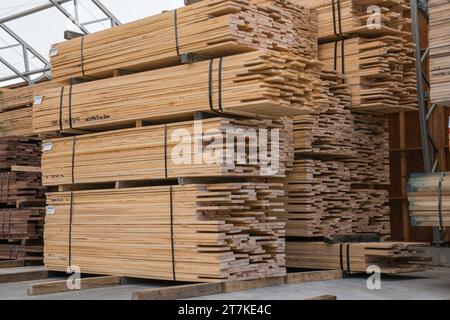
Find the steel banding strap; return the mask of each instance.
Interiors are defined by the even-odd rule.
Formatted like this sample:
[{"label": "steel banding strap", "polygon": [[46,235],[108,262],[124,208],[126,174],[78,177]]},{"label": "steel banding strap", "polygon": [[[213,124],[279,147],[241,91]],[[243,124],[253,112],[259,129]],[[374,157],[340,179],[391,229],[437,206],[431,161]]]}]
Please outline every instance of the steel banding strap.
[{"label": "steel banding strap", "polygon": [[61,87],[60,96],[60,100],[59,115],[59,119],[60,133],[64,132],[63,131],[63,103],[65,87],[63,87],[65,86]]},{"label": "steel banding strap", "polygon": [[73,79],[72,77],[69,81],[69,125],[70,129],[73,129],[72,116],[72,97],[73,83]]},{"label": "steel banding strap", "polygon": [[[341,41],[341,73],[345,74],[345,37],[342,30],[342,24],[341,7],[340,0],[335,0],[331,0],[332,9],[333,15],[333,29],[335,36],[336,34],[337,39],[334,44],[334,70],[338,71],[337,70],[337,52],[338,42]],[[336,22],[338,22],[338,26],[336,26]],[[337,12],[337,19],[336,16],[336,10]],[[336,1],[336,8],[335,5],[335,1]],[[336,9],[337,6],[337,11]]]},{"label": "steel banding strap", "polygon": [[446,173],[445,172],[441,172],[439,177],[438,192],[438,207],[439,223],[439,227],[442,232],[445,229],[443,221],[442,208],[442,186],[444,178],[446,175]]},{"label": "steel banding strap", "polygon": [[225,115],[227,114],[223,111],[222,96],[222,78],[223,62],[223,58],[219,58],[218,75],[218,102],[219,110],[215,110],[214,103],[214,98],[213,100],[214,92],[213,85],[214,81],[213,77],[214,69],[214,59],[211,59],[209,65],[209,74],[208,93],[210,109],[212,112],[218,115]]},{"label": "steel banding strap", "polygon": [[81,36],[80,57],[80,65],[83,78],[85,75],[86,77],[84,66],[84,49],[85,35]]},{"label": "steel banding strap", "polygon": [[74,175],[75,165],[76,142],[76,136],[74,136],[73,139],[72,149],[71,178],[70,202],[69,215],[69,245],[68,247],[69,251],[68,256],[69,254],[68,266],[71,267],[72,265],[72,228],[73,218],[74,196],[74,189],[75,179]]},{"label": "steel banding strap", "polygon": [[339,248],[340,264],[340,268],[342,272],[346,271],[344,270],[343,257],[343,243],[339,243]]},{"label": "steel banding strap", "polygon": [[175,9],[174,12],[174,24],[175,42],[177,55],[180,56],[179,40],[178,31],[178,18],[177,9]]},{"label": "steel banding strap", "polygon": [[175,253],[174,234],[174,226],[173,207],[173,187],[171,186],[169,187],[170,195],[170,226],[171,246],[172,266],[173,280],[176,281],[176,268]]},{"label": "steel banding strap", "polygon": [[165,177],[167,180],[168,176],[168,165],[167,148],[167,124],[165,124],[164,127],[164,165]]},{"label": "steel banding strap", "polygon": [[352,244],[348,243],[347,246],[347,273],[349,274],[351,273],[350,262],[350,245]]}]

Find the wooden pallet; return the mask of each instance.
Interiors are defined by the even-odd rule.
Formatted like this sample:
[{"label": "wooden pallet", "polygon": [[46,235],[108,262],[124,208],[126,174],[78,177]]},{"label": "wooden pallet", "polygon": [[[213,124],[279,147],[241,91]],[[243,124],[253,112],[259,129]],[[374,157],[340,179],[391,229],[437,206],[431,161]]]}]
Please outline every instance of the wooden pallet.
[{"label": "wooden pallet", "polygon": [[356,273],[367,272],[368,266],[378,266],[382,274],[393,274],[423,271],[429,269],[431,265],[431,257],[425,257],[421,256],[422,248],[428,244],[420,243],[384,242],[362,243],[327,244],[320,242],[287,242],[287,263],[288,267],[341,270],[348,273]]},{"label": "wooden pallet", "polygon": [[[292,161],[292,141],[287,139],[288,131],[279,120],[239,120],[228,118],[216,118],[200,121],[193,121],[144,127],[78,136],[76,139],[72,137],[45,141],[42,162],[43,184],[47,186],[69,185],[73,182],[77,184],[140,180],[148,180],[183,177],[231,177],[284,176],[287,167]],[[271,162],[263,163],[258,153],[259,145],[262,141],[260,133],[268,133],[269,139],[272,134],[272,130],[278,132],[279,149],[270,153]],[[228,143],[234,143],[235,138],[241,149],[233,147],[228,150]],[[267,140],[268,151],[272,149],[271,141]]]},{"label": "wooden pallet", "polygon": [[[435,173],[433,174],[412,174],[409,180],[407,189],[408,191],[409,211],[411,220],[411,225],[416,226],[425,226],[440,227],[441,223],[440,214],[442,217],[442,226],[450,227],[450,202],[449,198],[450,194],[450,181],[447,175],[441,177],[441,173]],[[439,211],[439,204],[441,201],[441,208]],[[441,180],[441,188],[439,187]],[[439,189],[442,189],[440,194]]]},{"label": "wooden pallet", "polygon": [[[311,43],[309,32],[305,31],[296,34],[293,21],[289,19],[290,15],[278,1],[273,1],[271,7],[252,5],[252,1],[206,0],[173,11],[169,11],[147,18],[54,45],[51,51],[52,76],[55,82],[67,82],[70,78],[83,77],[103,78],[112,76],[113,70],[120,69],[131,71],[139,71],[159,68],[181,64],[180,55],[190,53],[214,58],[251,51],[257,49],[265,49],[281,51],[289,50],[302,56],[310,54],[305,44]],[[300,20],[312,23],[311,10],[295,7],[296,15],[303,16]],[[309,30],[302,25],[302,30]]]},{"label": "wooden pallet", "polygon": [[431,98],[431,102],[440,105],[444,105],[450,107],[450,94],[449,90],[450,84],[450,0],[432,0],[430,3],[430,66]]},{"label": "wooden pallet", "polygon": [[[224,58],[222,68],[222,80],[218,81],[219,60],[214,62],[212,87],[210,87],[209,77],[210,61],[201,62],[108,79],[74,85],[71,90],[66,86],[63,93],[61,88],[45,90],[40,93],[41,100],[33,106],[33,129],[36,134],[49,133],[60,131],[62,122],[62,129],[68,133],[71,129],[92,130],[116,129],[140,119],[159,123],[191,118],[195,112],[211,112],[213,107],[215,112],[251,116],[278,116],[311,113],[314,108],[313,93],[321,88],[315,80],[319,75],[319,63],[286,53],[256,51]],[[208,99],[211,92],[212,101]]]},{"label": "wooden pallet", "polygon": [[205,282],[271,277],[284,275],[284,224],[269,216],[272,211],[283,211],[283,186],[279,184],[249,182],[217,184],[151,187],[49,193],[44,239],[45,243],[45,265],[48,270],[65,271],[68,265],[77,265],[86,273],[169,280]]}]

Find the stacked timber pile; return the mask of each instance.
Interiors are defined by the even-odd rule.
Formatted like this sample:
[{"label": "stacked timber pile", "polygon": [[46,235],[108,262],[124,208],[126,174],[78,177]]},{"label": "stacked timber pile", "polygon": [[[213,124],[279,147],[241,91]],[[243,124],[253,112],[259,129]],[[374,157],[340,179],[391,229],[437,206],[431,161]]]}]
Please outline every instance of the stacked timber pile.
[{"label": "stacked timber pile", "polygon": [[411,220],[411,225],[416,226],[428,226],[444,228],[450,226],[450,207],[449,209],[450,183],[447,173],[436,173],[432,174],[412,174],[408,183],[408,193],[409,209]]},{"label": "stacked timber pile", "polygon": [[34,100],[35,92],[43,89],[50,88],[55,86],[53,82],[45,82],[37,84],[13,89],[0,89],[0,137],[11,136],[33,136],[32,123],[32,107]]},{"label": "stacked timber pile", "polygon": [[41,263],[43,256],[43,248],[42,241],[45,210],[44,206],[45,202],[44,188],[41,181],[40,166],[41,143],[39,139],[20,137],[2,137],[0,141],[0,260],[23,260],[27,263]]},{"label": "stacked timber pile", "polygon": [[430,80],[431,84],[431,99],[432,103],[440,105],[450,106],[450,21],[450,0],[432,0],[429,2],[430,22],[430,70],[431,76]]},{"label": "stacked timber pile", "polygon": [[[172,280],[208,282],[271,277],[285,274],[285,223],[280,217],[285,217],[284,184],[278,181],[294,166],[293,121],[279,118],[314,113],[319,97],[326,98],[320,77],[321,65],[317,60],[317,37],[314,13],[309,9],[281,0],[205,0],[182,8],[55,45],[51,51],[54,80],[67,84],[61,88],[38,91],[33,108],[34,133],[49,136],[43,145],[43,175],[45,184],[59,189],[47,194],[44,260],[47,270],[65,271],[68,266],[76,265],[88,273]],[[328,112],[340,119],[346,116],[333,104]],[[330,167],[332,177],[340,168]],[[63,132],[74,136],[61,138]]]},{"label": "stacked timber pile", "polygon": [[356,273],[367,272],[369,266],[377,266],[383,274],[393,274],[422,271],[430,268],[431,262],[431,258],[423,257],[422,253],[424,244],[420,243],[399,243],[395,242],[353,243],[329,244],[321,242],[295,242],[293,243],[287,242],[287,255],[288,265],[293,267],[313,269],[342,269],[348,273]]},{"label": "stacked timber pile", "polygon": [[[65,271],[68,264],[80,266],[83,272],[95,274],[127,275],[134,277],[185,281],[208,282],[276,276],[285,274],[284,224],[268,216],[271,211],[284,209],[279,197],[283,195],[282,185],[266,183],[228,183],[224,184],[197,184],[182,186],[169,186],[122,189],[78,191],[73,194],[74,201],[70,202],[71,192],[49,193],[48,198],[48,210],[52,213],[47,215],[45,233],[45,264],[47,269]],[[73,206],[73,223],[69,225],[70,207],[71,202]],[[72,237],[67,237],[70,228]],[[173,208],[169,205],[173,200]]]}]

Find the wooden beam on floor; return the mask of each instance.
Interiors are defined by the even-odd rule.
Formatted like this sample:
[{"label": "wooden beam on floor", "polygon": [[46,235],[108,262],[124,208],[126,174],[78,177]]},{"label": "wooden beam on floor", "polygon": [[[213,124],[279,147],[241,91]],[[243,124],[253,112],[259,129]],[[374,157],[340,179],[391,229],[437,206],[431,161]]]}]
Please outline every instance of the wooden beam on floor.
[{"label": "wooden beam on floor", "polygon": [[337,280],[342,279],[343,275],[342,271],[338,270],[326,270],[322,271],[300,272],[293,273],[289,273],[286,277],[285,284],[291,284],[309,282],[316,281]]},{"label": "wooden beam on floor", "polygon": [[137,291],[132,294],[132,300],[169,300],[184,299],[193,297],[204,296],[222,293],[222,283],[208,283],[204,284],[193,284],[174,286]]},{"label": "wooden beam on floor", "polygon": [[[67,280],[61,280],[59,281],[54,281],[42,283],[32,284],[27,288],[27,294],[30,296],[42,295],[54,293],[58,293],[72,291],[67,285]],[[117,286],[121,284],[121,277],[117,276],[102,276],[98,277],[94,277],[90,278],[80,279],[81,290],[91,289],[105,287],[113,286]]]},{"label": "wooden beam on floor", "polygon": [[222,293],[227,293],[239,291],[243,291],[251,289],[262,288],[281,285],[285,284],[285,277],[284,276],[280,277],[275,277],[262,279],[243,281],[236,281],[226,282],[222,283]]},{"label": "wooden beam on floor", "polygon": [[9,268],[21,267],[24,266],[24,260],[9,260],[7,261],[0,261],[0,269]]},{"label": "wooden beam on floor", "polygon": [[305,299],[306,300],[320,300],[324,301],[325,300],[332,301],[337,300],[337,297],[332,295],[320,295],[322,296],[311,297],[313,298]]},{"label": "wooden beam on floor", "polygon": [[48,271],[44,270],[40,270],[36,271],[20,271],[12,273],[10,273],[0,274],[0,284],[17,282],[30,281],[46,279],[48,278]]}]

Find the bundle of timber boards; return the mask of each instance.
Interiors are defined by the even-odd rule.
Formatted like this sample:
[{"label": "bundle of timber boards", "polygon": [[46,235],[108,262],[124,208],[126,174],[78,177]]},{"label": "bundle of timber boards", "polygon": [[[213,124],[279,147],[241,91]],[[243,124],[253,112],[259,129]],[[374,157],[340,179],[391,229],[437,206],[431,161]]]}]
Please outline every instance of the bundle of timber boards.
[{"label": "bundle of timber boards", "polygon": [[52,82],[44,82],[38,84],[11,89],[8,89],[0,92],[0,111],[2,112],[14,110],[19,108],[30,107],[33,105],[35,94],[35,92],[43,90],[48,88],[52,88],[56,86],[56,84]]},{"label": "bundle of timber boards", "polygon": [[[402,5],[405,0],[337,0],[291,0],[297,4],[316,9],[318,14],[318,34],[320,42],[327,42],[347,36],[352,35],[376,36],[381,34],[403,36],[403,18],[405,7]],[[369,6],[378,6],[380,10],[379,14],[374,14],[376,11]],[[376,25],[376,21],[375,17],[379,19],[381,25]]]},{"label": "bundle of timber boards", "polygon": [[409,209],[411,220],[411,224],[414,226],[426,226],[439,227],[450,226],[450,180],[448,177],[447,173],[436,173],[432,174],[412,174],[408,183],[408,193]]},{"label": "bundle of timber boards", "polygon": [[293,118],[294,142],[295,153],[304,156],[320,156],[349,157],[353,155],[352,144],[352,116],[350,110],[350,97],[348,87],[344,82],[345,80],[343,76],[335,72],[331,71],[322,70],[321,74],[322,84],[322,95],[318,96],[317,106],[313,114],[296,116]]},{"label": "bundle of timber boards", "polygon": [[15,136],[33,136],[32,115],[32,107],[28,107],[24,108],[5,112],[0,112],[0,137]]},{"label": "bundle of timber boards", "polygon": [[[292,161],[286,158],[292,156],[292,141],[284,139],[287,134],[280,120],[237,120],[229,118],[215,118],[199,122],[194,121],[127,129],[51,140],[43,142],[43,156],[42,160],[43,184],[47,186],[68,185],[74,183],[92,183],[189,177],[217,177],[232,176],[236,177],[275,176],[284,176],[287,164]],[[264,160],[259,152],[261,145],[265,145],[270,152]],[[272,145],[271,137],[275,132],[271,130],[279,131],[274,136],[279,147]],[[260,133],[261,129],[268,141],[263,141]],[[234,145],[236,139],[238,146]]]},{"label": "bundle of timber boards", "polygon": [[33,172],[13,172],[10,171],[6,172],[0,172],[0,203],[7,205],[16,205],[23,202],[36,202],[44,200],[44,188],[41,181],[41,174]]},{"label": "bundle of timber boards", "polygon": [[28,264],[38,264],[42,263],[43,257],[43,245],[41,240],[23,240],[25,241],[11,243],[11,242],[0,241],[0,260],[24,260]]},{"label": "bundle of timber boards", "polygon": [[277,217],[287,222],[287,235],[291,237],[309,237],[316,236],[331,235],[351,232],[351,221],[352,223],[350,200],[350,172],[342,162],[331,160],[296,160],[294,163],[293,171],[288,173],[285,186],[286,194],[286,212],[278,213]]},{"label": "bundle of timber boards", "polygon": [[392,274],[423,271],[429,269],[431,264],[431,258],[423,257],[420,254],[426,244],[420,243],[375,242],[373,243],[358,243],[328,244],[320,242],[288,242],[286,250],[287,256],[287,266],[290,267],[314,269],[329,269],[342,270],[349,273],[366,273],[368,267],[374,265],[380,267],[382,273],[387,274]]},{"label": "bundle of timber boards", "polygon": [[6,137],[0,138],[0,169],[4,170],[9,169],[16,166],[39,167],[41,162],[41,140],[33,138],[15,137]]},{"label": "bundle of timber boards", "polygon": [[192,118],[193,112],[223,112],[235,114],[277,116],[311,113],[315,106],[313,96],[320,88],[320,82],[315,80],[319,77],[320,65],[316,62],[311,63],[300,57],[285,53],[255,51],[228,57],[218,61],[206,61],[145,72],[137,74],[95,81],[57,89],[44,90],[33,107],[33,127],[35,133],[50,133],[62,130],[78,129],[109,128],[132,123],[137,120],[165,121]]},{"label": "bundle of timber boards", "polygon": [[450,106],[450,0],[430,0],[429,4],[430,12],[430,68],[431,76],[430,80],[431,84],[431,99],[432,103],[440,105]]},{"label": "bundle of timber boards", "polygon": [[387,129],[387,121],[383,116],[379,116],[353,113],[353,136],[352,138],[354,158],[344,160],[351,174],[353,184],[380,184],[385,185],[389,184],[390,179],[389,154],[389,135]]},{"label": "bundle of timber boards", "polygon": [[365,188],[361,189],[352,189],[350,194],[351,198],[352,224],[352,233],[355,234],[368,234],[367,233],[379,235],[381,240],[386,240],[391,236],[390,222],[389,194],[387,190],[380,190]]},{"label": "bundle of timber boards", "polygon": [[0,239],[8,240],[10,241],[15,240],[42,239],[43,232],[45,213],[45,208],[0,208]]},{"label": "bundle of timber boards", "polygon": [[400,37],[385,36],[381,37],[366,39],[358,37],[340,41],[342,45],[331,43],[319,45],[319,59],[326,67],[338,70],[346,75],[351,92],[352,103],[351,107],[352,111],[357,111],[383,113],[393,113],[401,111],[412,111],[417,109],[417,93],[416,80],[414,72],[414,58],[410,57],[413,49],[406,40]]},{"label": "bundle of timber boards", "polygon": [[112,76],[114,70],[141,71],[181,64],[181,56],[189,53],[214,58],[251,51],[257,49],[284,51],[289,51],[302,56],[311,56],[308,44],[312,42],[310,33],[298,32],[300,28],[293,25],[304,21],[313,22],[311,10],[292,5],[292,9],[301,19],[290,19],[292,13],[286,10],[282,1],[267,1],[261,6],[253,4],[251,0],[204,0],[197,3],[164,13],[54,45],[50,51],[53,80],[59,82],[67,82],[70,78],[83,77],[103,78]]},{"label": "bundle of timber boards", "polygon": [[272,212],[283,212],[283,184],[262,183],[238,183],[150,187],[66,192],[49,193],[45,230],[45,266],[47,270],[65,271],[68,265],[77,265],[86,273],[184,281],[211,282],[240,279],[253,279],[285,275],[285,228],[283,223],[270,216]]}]

